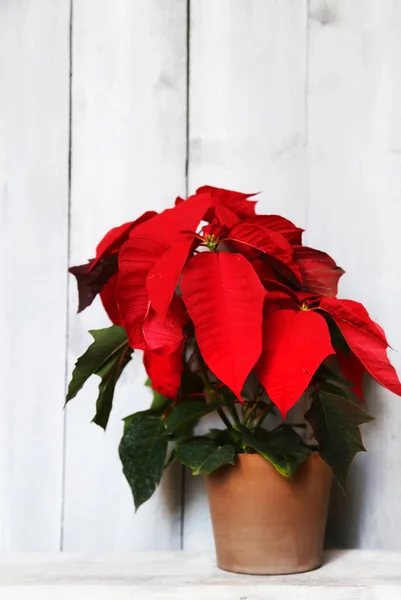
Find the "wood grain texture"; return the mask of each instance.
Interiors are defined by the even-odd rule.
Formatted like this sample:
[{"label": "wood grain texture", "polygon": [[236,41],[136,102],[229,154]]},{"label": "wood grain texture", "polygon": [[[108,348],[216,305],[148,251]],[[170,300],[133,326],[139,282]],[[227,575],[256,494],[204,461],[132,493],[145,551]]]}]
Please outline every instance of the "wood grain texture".
[{"label": "wood grain texture", "polygon": [[[262,191],[258,212],[280,213],[303,227],[306,218],[305,169],[305,144],[306,140],[305,101],[307,8],[305,0],[220,0],[216,2],[192,0],[190,16],[189,157],[189,190],[207,184],[250,192]],[[213,544],[209,514],[202,480],[188,475],[185,514],[184,548],[189,550],[211,548]]]},{"label": "wood grain texture", "polygon": [[[135,218],[150,208],[160,210],[172,204],[177,194],[185,194],[186,120],[186,1],[178,0],[172,5],[159,0],[122,0],[117,3],[110,0],[80,0],[74,3],[73,32],[73,147],[71,215],[71,264],[78,264],[93,256],[96,244],[111,227]],[[181,492],[181,470],[167,472],[163,485],[153,498],[135,514],[130,490],[122,474],[117,445],[122,434],[122,417],[149,406],[150,398],[149,390],[143,386],[146,378],[139,352],[128,367],[118,385],[114,410],[106,433],[90,422],[94,414],[97,384],[95,380],[88,383],[83,392],[68,406],[65,485],[64,530],[63,549],[69,551],[103,551],[158,549],[180,548]],[[77,301],[75,283],[71,281],[69,356],[70,372],[74,362],[91,340],[86,330],[108,325],[99,303],[75,317]]]},{"label": "wood grain texture", "polygon": [[[401,7],[397,0],[356,0],[345,2],[312,0],[309,14],[308,165],[309,202],[308,206],[307,239],[309,243],[329,252],[346,271],[340,283],[340,296],[359,300],[365,304],[372,317],[384,327],[393,348],[401,350],[400,292],[401,280],[399,263],[401,240],[398,230],[401,219],[401,114],[399,108],[401,93],[401,76],[399,67]],[[368,454],[359,455],[351,469],[347,499],[339,493],[335,495],[329,530],[331,544],[350,547],[400,549],[401,516],[398,499],[401,493],[401,481],[395,474],[399,472],[401,451],[400,418],[400,399],[371,382],[367,385],[369,410],[378,420],[364,427],[363,432]],[[401,374],[401,355],[390,350],[391,360]]]},{"label": "wood grain texture", "polygon": [[0,551],[36,550],[54,551],[59,549],[62,484],[63,416],[66,321],[66,280],[68,221],[68,178],[69,52],[68,43],[69,21],[69,0],[37,1],[22,0],[18,2],[0,2],[0,249],[2,258],[0,294]]},{"label": "wood grain texture", "polygon": [[[186,189],[187,45],[187,0],[73,0],[72,167],[70,257],[68,251],[69,91],[69,48],[70,0],[0,1],[0,242],[2,255],[0,310],[0,551],[58,550],[62,527],[62,548],[71,551],[118,551],[179,548],[181,524],[181,470],[171,471],[155,497],[135,515],[129,489],[122,475],[117,452],[122,417],[150,403],[139,352],[118,386],[114,413],[106,435],[91,422],[98,383],[92,380],[67,409],[65,467],[63,474],[63,400],[65,380],[66,301],[69,297],[68,372],[91,341],[86,330],[108,325],[99,303],[77,318],[74,280],[67,295],[66,264],[79,264],[92,256],[97,242],[108,229],[151,209],[162,210]],[[396,0],[190,0],[189,140],[188,191],[206,183],[261,193],[259,212],[280,213],[307,228],[306,242],[329,252],[347,272],[340,285],[341,295],[365,302],[373,317],[383,325],[394,348],[401,351],[400,291],[401,153],[401,75],[399,70],[401,6]],[[363,429],[368,455],[359,455],[351,471],[347,500],[335,492],[329,527],[329,543],[336,545],[400,550],[399,471],[401,451],[400,400],[372,383],[368,385],[368,408],[378,419]],[[184,545],[187,550],[207,549],[214,545],[202,480],[187,474]],[[219,584],[202,592],[205,598],[268,597],[266,590],[251,592],[241,585],[233,591]],[[351,591],[346,581],[343,588],[327,588],[328,598],[358,598],[362,588]],[[185,588],[179,583],[172,591],[142,597],[185,597]],[[373,583],[369,598],[399,598],[399,591],[381,597]],[[30,588],[13,586],[14,598],[25,598]],[[391,351],[391,359],[401,374],[401,355]],[[100,593],[95,580],[86,587],[88,594]],[[131,587],[120,584],[121,597],[129,597]],[[42,599],[50,592],[38,584],[35,589]],[[305,597],[320,598],[318,586]],[[114,584],[106,585],[104,594],[113,593]],[[268,592],[272,598],[279,594],[272,586]],[[299,598],[308,590],[296,587]]]},{"label": "wood grain texture", "polygon": [[290,576],[267,577],[238,575],[224,572],[217,569],[213,555],[176,552],[123,555],[118,554],[88,557],[70,555],[48,556],[35,555],[3,556],[0,561],[0,591],[2,600],[50,600],[56,596],[62,600],[72,598],[77,599],[115,600],[137,598],[141,600],[185,600],[189,596],[201,600],[319,600],[398,600],[401,593],[401,555],[394,553],[363,552],[347,551],[326,554],[326,565],[314,572]]}]

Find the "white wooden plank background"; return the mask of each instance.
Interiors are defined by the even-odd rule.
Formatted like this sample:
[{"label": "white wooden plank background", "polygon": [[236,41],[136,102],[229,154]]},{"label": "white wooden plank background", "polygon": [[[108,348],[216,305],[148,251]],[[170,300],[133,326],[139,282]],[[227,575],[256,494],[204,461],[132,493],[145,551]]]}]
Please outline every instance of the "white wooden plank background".
[{"label": "white wooden plank background", "polygon": [[68,170],[69,0],[0,2],[0,251],[2,258],[0,284],[0,550],[59,550],[62,488],[63,407],[66,327],[66,279],[68,219]]},{"label": "white wooden plank background", "polygon": [[[401,72],[399,67],[401,7],[397,0],[354,0],[350,2],[312,2],[310,17],[308,113],[308,167],[309,195],[307,230],[309,242],[330,252],[347,271],[340,284],[341,295],[362,301],[386,331],[393,347],[401,352],[401,328],[400,311],[401,271],[399,265],[401,238],[397,231],[401,218],[401,114],[398,106],[401,96]],[[371,382],[369,386],[368,407],[378,421],[365,427],[364,436],[369,453],[359,456],[352,469],[347,500],[337,493],[329,532],[333,544],[370,548],[400,548],[401,516],[397,503],[401,493],[401,481],[395,474],[399,472],[401,462],[400,399]],[[394,364],[401,373],[401,354],[390,351]]]},{"label": "white wooden plank background", "polygon": [[[74,3],[73,44],[71,250],[70,263],[75,264],[93,255],[96,244],[110,227],[135,218],[150,207],[159,210],[167,206],[176,195],[185,193],[186,129],[186,2],[182,0],[170,4],[157,0],[105,0],[82,0]],[[106,433],[90,422],[94,413],[97,381],[91,382],[75,401],[70,403],[67,414],[65,496],[63,549],[69,551],[168,549],[180,548],[181,508],[181,472],[169,473],[157,494],[135,516],[131,492],[123,476],[118,455],[118,444],[122,434],[122,418],[148,406],[150,399],[149,390],[143,386],[146,378],[139,352],[128,367],[119,387],[113,414]],[[90,342],[87,330],[108,324],[100,305],[76,317],[76,299],[75,282],[71,282],[69,368]]]},{"label": "white wooden plank background", "polygon": [[[262,192],[259,212],[278,212],[307,228],[306,241],[330,252],[347,271],[341,285],[342,294],[363,301],[387,331],[393,347],[401,351],[401,322],[398,316],[401,285],[399,224],[401,220],[401,72],[399,68],[401,9],[398,0],[200,0],[70,0],[3,0],[0,4],[0,236],[3,261],[0,298],[0,550],[39,550],[106,551],[157,549],[209,549],[212,545],[209,517],[202,482],[186,475],[184,519],[181,510],[181,470],[172,471],[156,497],[135,516],[128,486],[122,476],[117,453],[122,416],[146,405],[150,397],[142,385],[145,377],[138,354],[121,383],[108,433],[91,424],[97,384],[94,380],[67,409],[64,435],[62,408],[66,357],[69,371],[90,340],[86,329],[108,325],[99,305],[77,318],[75,282],[66,287],[66,265],[80,263],[92,256],[96,243],[110,227],[134,218],[149,208],[163,209],[178,195],[205,183]],[[334,495],[328,538],[335,544],[372,548],[401,549],[401,514],[398,508],[401,445],[399,399],[373,385],[369,387],[369,410],[379,418],[364,431],[369,454],[359,457],[351,473],[348,499]],[[70,221],[68,211],[69,109],[72,113]],[[73,8],[71,107],[69,102],[70,4]],[[391,357],[401,373],[400,354]],[[69,301],[68,340],[66,316],[67,297]]]}]

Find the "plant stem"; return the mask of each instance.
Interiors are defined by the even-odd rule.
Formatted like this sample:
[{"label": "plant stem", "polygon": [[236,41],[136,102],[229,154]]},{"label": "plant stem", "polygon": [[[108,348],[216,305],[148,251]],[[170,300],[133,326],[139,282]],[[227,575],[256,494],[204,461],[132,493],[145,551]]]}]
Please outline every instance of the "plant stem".
[{"label": "plant stem", "polygon": [[252,421],[255,413],[257,409],[257,403],[255,403],[252,407],[248,413],[244,424],[245,426],[249,426],[250,430],[252,427]]},{"label": "plant stem", "polygon": [[218,414],[221,419],[228,429],[232,429],[232,425],[226,416],[222,408],[218,408],[217,411]]},{"label": "plant stem", "polygon": [[255,428],[255,429],[259,429],[263,423],[265,419],[271,411],[271,407],[269,404],[266,408],[265,412],[260,416],[256,423]]},{"label": "plant stem", "polygon": [[244,425],[246,424],[247,419],[249,412],[248,404],[243,403],[242,406],[242,415],[241,424]]},{"label": "plant stem", "polygon": [[[206,368],[198,346],[196,343],[195,350],[198,359],[199,373],[211,401],[215,401],[216,399],[215,390],[212,388],[208,379]],[[231,423],[225,414],[222,408],[218,408],[216,411],[223,422],[228,429],[232,429],[232,425]]]},{"label": "plant stem", "polygon": [[238,425],[240,424],[240,419],[234,404],[230,405],[227,406],[227,407],[235,423]]}]

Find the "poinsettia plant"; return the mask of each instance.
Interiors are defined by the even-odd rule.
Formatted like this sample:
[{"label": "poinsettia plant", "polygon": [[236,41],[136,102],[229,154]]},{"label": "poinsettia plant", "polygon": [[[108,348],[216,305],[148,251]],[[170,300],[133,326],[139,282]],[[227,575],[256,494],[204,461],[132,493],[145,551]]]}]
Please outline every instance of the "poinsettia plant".
[{"label": "poinsettia plant", "polygon": [[[94,422],[106,429],[112,407],[115,385],[135,350],[140,350],[154,396],[151,408],[126,416],[119,452],[137,508],[152,495],[162,476],[166,464],[176,460],[189,467],[194,474],[209,474],[223,465],[233,464],[237,453],[259,453],[284,476],[292,479],[303,460],[316,451],[329,465],[344,490],[348,468],[356,453],[364,449],[358,426],[371,420],[363,405],[362,379],[365,372],[393,393],[401,395],[401,384],[386,354],[388,343],[384,332],[359,302],[337,298],[338,281],[344,272],[327,253],[302,245],[303,230],[279,215],[256,215],[253,195],[204,186],[186,200],[177,197],[174,207],[161,213],[147,212],[140,218],[110,230],[97,246],[95,257],[86,264],[70,269],[78,281],[79,312],[89,306],[98,294],[113,325],[91,333],[94,341],[76,363],[66,398],[70,401],[93,373],[101,378]],[[210,412],[218,415],[224,427],[197,434],[197,422]],[[304,418],[293,426],[286,414],[301,398],[307,398]],[[313,436],[303,435],[308,427]]]}]

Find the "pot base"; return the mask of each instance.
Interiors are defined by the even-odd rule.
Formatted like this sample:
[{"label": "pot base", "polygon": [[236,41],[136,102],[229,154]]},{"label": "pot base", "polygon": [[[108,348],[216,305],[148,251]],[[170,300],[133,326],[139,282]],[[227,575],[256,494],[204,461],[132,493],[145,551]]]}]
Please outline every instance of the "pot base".
[{"label": "pot base", "polygon": [[224,571],[238,574],[266,576],[285,575],[291,575],[309,572],[319,569],[322,565],[323,561],[313,565],[294,567],[283,568],[283,570],[274,570],[266,569],[266,566],[260,568],[260,569],[253,567],[233,564],[227,565],[221,564],[218,560],[217,563],[218,568]]},{"label": "pot base", "polygon": [[225,467],[206,477],[216,549],[218,567],[226,571],[246,574],[265,575],[277,575],[299,573],[318,569],[323,563],[323,544],[332,476],[329,467],[317,456],[310,457],[300,468],[293,482],[278,474],[269,462],[258,454],[237,455],[237,461],[235,467]]}]

